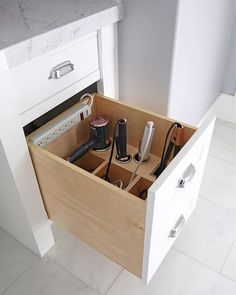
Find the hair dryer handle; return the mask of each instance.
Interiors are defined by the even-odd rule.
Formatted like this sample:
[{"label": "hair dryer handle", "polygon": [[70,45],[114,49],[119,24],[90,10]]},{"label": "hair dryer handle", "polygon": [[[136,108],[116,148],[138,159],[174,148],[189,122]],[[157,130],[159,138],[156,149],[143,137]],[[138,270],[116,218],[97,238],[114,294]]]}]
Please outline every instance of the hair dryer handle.
[{"label": "hair dryer handle", "polygon": [[71,156],[69,156],[67,160],[71,163],[73,163],[83,156],[85,154],[91,149],[92,149],[95,144],[96,141],[95,140],[90,138],[88,141],[83,144],[78,148],[75,150]]}]

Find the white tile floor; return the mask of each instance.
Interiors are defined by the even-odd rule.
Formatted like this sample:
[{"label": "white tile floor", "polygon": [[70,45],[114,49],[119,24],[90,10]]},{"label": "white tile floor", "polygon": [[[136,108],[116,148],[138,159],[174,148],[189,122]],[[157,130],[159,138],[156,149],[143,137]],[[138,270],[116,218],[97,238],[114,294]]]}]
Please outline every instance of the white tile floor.
[{"label": "white tile floor", "polygon": [[6,233],[0,229],[0,295],[92,295],[218,295],[236,295],[236,126],[223,121],[217,121],[209,154],[206,171],[202,185],[198,205],[196,210],[172,249],[148,286],[142,285],[141,281],[109,260],[70,235],[65,233],[53,226],[57,243],[44,259],[38,258]]}]

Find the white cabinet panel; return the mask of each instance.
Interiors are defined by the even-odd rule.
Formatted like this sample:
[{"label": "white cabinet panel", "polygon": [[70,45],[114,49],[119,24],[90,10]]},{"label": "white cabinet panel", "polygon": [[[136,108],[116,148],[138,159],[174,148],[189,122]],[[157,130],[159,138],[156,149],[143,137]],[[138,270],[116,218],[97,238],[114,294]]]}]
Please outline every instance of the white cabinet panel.
[{"label": "white cabinet panel", "polygon": [[[177,156],[149,189],[148,194],[148,198],[146,220],[145,243],[144,250],[143,279],[144,283],[148,283],[161,263],[166,254],[176,238],[173,238],[168,235],[182,214],[186,222],[195,207],[203,174],[209,147],[214,125],[214,119],[205,121],[188,142]],[[179,188],[179,181],[183,176],[185,171],[190,175],[189,181],[184,188]],[[191,171],[194,174],[191,177]]]}]

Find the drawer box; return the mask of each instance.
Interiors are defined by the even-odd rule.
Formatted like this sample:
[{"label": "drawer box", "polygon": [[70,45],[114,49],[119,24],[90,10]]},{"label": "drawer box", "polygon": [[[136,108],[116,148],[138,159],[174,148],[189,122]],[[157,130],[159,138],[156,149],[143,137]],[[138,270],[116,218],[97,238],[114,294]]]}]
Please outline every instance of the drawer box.
[{"label": "drawer box", "polygon": [[[19,114],[23,114],[23,113],[46,100],[48,98],[58,93],[69,86],[83,79],[99,70],[97,39],[97,34],[92,34],[78,41],[74,46],[68,47],[39,59],[24,65],[14,72],[12,74],[12,82],[18,91],[19,97]],[[51,70],[58,65],[69,60],[73,66],[73,69],[70,65],[62,67],[57,73],[61,72],[61,78],[60,76],[49,78],[51,74]],[[44,107],[44,113],[50,109]]]},{"label": "drawer box", "polygon": [[[118,163],[113,157],[110,174],[111,182],[121,178],[124,184],[124,190],[102,179],[106,169],[110,151],[101,152],[91,151],[74,164],[69,163],[65,159],[82,143],[87,140],[89,133],[88,123],[89,117],[44,147],[39,147],[29,142],[29,148],[42,196],[49,218],[97,250],[148,283],[176,238],[170,236],[170,231],[174,229],[181,215],[186,223],[195,206],[214,124],[214,120],[209,120],[199,129],[186,125],[184,129],[184,145],[181,150],[157,179],[150,174],[158,164],[161,156],[166,134],[173,121],[167,118],[99,95],[94,96],[93,114],[101,114],[110,118],[111,126],[111,133],[117,119],[126,117],[128,124],[128,151],[133,155],[137,152],[139,141],[142,137],[144,127],[147,121],[154,121],[156,127],[152,143],[150,160],[146,163],[141,165],[134,180],[128,185],[132,172],[137,164],[133,160],[127,164]],[[178,186],[179,180],[192,169],[193,174],[185,188]],[[143,199],[140,194],[147,189],[147,198]],[[183,224],[176,229],[176,237],[181,230]]]}]

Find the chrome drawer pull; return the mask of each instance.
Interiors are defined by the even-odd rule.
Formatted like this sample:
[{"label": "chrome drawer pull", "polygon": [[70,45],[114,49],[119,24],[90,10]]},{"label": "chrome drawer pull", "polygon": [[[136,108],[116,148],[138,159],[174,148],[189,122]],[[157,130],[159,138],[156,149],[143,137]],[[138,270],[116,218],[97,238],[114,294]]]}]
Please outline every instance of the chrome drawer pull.
[{"label": "chrome drawer pull", "polygon": [[174,224],[173,230],[172,228],[169,234],[169,237],[174,238],[176,237],[179,232],[180,232],[183,227],[185,223],[185,219],[183,215],[181,215],[178,219],[175,225]]},{"label": "chrome drawer pull", "polygon": [[61,63],[54,67],[50,70],[50,74],[48,79],[58,79],[73,71],[74,69],[74,64],[70,63],[72,62],[68,60]]},{"label": "chrome drawer pull", "polygon": [[191,182],[191,181],[193,178],[196,172],[196,170],[193,164],[190,164],[184,172],[182,177],[179,179],[178,183],[178,187],[183,188],[184,188],[187,183]]}]

